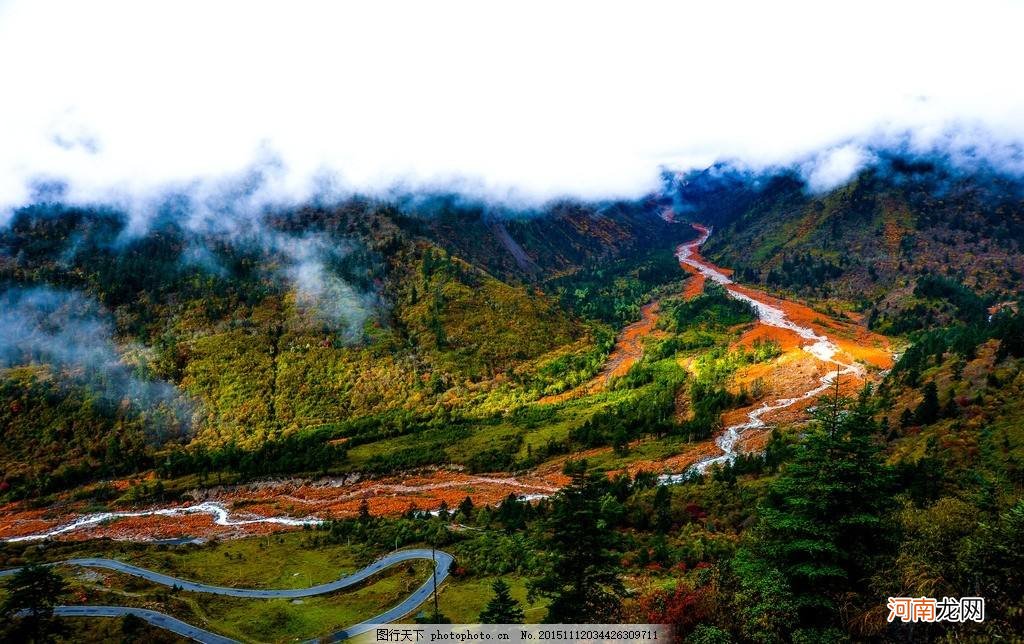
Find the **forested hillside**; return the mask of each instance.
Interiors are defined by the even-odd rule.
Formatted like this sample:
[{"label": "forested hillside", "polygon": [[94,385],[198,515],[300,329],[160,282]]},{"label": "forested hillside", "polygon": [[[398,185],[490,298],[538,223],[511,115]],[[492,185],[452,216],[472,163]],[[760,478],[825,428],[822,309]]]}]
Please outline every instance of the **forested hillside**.
[{"label": "forested hillside", "polygon": [[718,227],[706,250],[710,257],[734,269],[739,279],[822,302],[830,299],[866,317],[872,329],[896,335],[966,317],[979,318],[986,307],[1018,297],[1024,267],[1024,186],[1016,179],[989,172],[956,170],[941,160],[911,160],[901,157],[884,157],[845,185],[822,194],[812,194],[794,173],[752,177],[720,168],[680,179],[681,198],[693,218]]},{"label": "forested hillside", "polygon": [[[596,372],[618,326],[632,320],[652,288],[680,278],[671,258],[672,241],[687,234],[653,215],[653,204],[558,205],[545,212],[491,214],[481,207],[431,201],[403,211],[393,203],[356,199],[329,209],[302,209],[248,218],[225,211],[223,221],[194,223],[174,211],[153,214],[141,225],[121,211],[44,204],[21,209],[0,233],[0,274],[9,329],[3,345],[5,489],[48,491],[86,479],[151,467],[156,453],[194,443],[205,448],[254,451],[301,431],[345,435],[340,425],[363,417],[385,435],[438,416],[494,414],[516,401],[570,387]],[[612,290],[595,305],[586,284],[601,277],[609,261],[618,262]],[[641,271],[648,257],[657,257],[666,268]],[[54,462],[58,444],[76,446]]]},{"label": "forested hillside", "polygon": [[1024,644],[1024,87],[1020,80],[1024,2],[596,3],[167,2],[0,0],[0,509],[0,643],[259,643],[400,641],[471,644],[510,639],[647,644]]}]

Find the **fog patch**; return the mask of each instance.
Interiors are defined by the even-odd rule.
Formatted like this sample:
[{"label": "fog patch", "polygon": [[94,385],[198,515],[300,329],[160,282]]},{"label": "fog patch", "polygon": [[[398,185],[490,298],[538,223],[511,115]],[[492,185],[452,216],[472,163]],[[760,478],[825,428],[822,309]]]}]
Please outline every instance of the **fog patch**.
[{"label": "fog patch", "polygon": [[375,316],[380,300],[375,294],[358,290],[341,276],[334,266],[355,249],[351,242],[330,239],[321,234],[290,235],[278,232],[269,232],[260,238],[269,251],[280,254],[284,259],[283,274],[295,290],[299,307],[317,319],[339,329],[346,342],[362,340],[365,323]]},{"label": "fog patch", "polygon": [[[510,9],[499,4],[465,2],[443,7],[422,3],[402,7],[400,21],[390,3],[304,3],[299,7],[228,0],[216,3],[67,2],[14,0],[0,4],[0,59],[19,62],[0,68],[0,81],[10,99],[0,103],[0,217],[32,198],[29,184],[43,176],[67,181],[67,200],[77,203],[137,202],[169,190],[208,192],[254,163],[274,166],[261,192],[240,194],[244,204],[309,202],[324,194],[387,196],[388,190],[429,191],[439,184],[495,201],[540,204],[564,198],[591,201],[639,198],[658,188],[658,168],[699,169],[725,159],[740,159],[754,168],[785,167],[854,141],[869,149],[876,134],[912,132],[916,145],[939,145],[944,138],[969,157],[975,132],[1007,144],[1024,142],[1024,84],[1016,83],[1022,3],[984,3],[968,12],[950,3],[828,3],[810,12],[805,4],[764,3],[743,7],[741,21],[732,3],[644,4],[624,11],[613,5],[541,4]],[[827,185],[851,167],[853,150],[846,150],[811,174],[816,185]],[[974,150],[1016,167],[1020,157],[974,143]],[[886,47],[865,47],[865,33]]]},{"label": "fog patch", "polygon": [[[114,340],[113,325],[109,315],[93,300],[77,292],[37,287],[11,289],[0,293],[0,368],[37,364],[49,366],[61,375],[82,383],[95,391],[105,400],[116,405],[128,405],[139,410],[161,409],[173,415],[182,431],[188,430],[193,405],[172,384],[152,377],[148,369],[146,350],[138,345],[119,348]],[[171,436],[151,436],[161,442]]]}]

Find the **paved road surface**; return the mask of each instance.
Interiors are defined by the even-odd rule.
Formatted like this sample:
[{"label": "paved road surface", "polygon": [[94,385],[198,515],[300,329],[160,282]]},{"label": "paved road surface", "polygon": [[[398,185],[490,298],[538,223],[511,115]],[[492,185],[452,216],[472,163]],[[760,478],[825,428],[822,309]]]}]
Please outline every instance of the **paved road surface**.
[{"label": "paved road surface", "polygon": [[[395,621],[411,613],[421,604],[429,598],[434,586],[434,578],[428,578],[420,587],[399,604],[387,611],[358,624],[336,632],[324,639],[329,642],[338,642],[370,630],[376,625]],[[454,560],[452,556],[440,551],[436,551],[438,559],[435,567],[437,578],[436,583],[440,584],[448,575],[449,569]],[[441,555],[447,558],[442,563]]]},{"label": "paved road surface", "polygon": [[[152,582],[188,591],[246,598],[298,598],[328,593],[355,585],[390,567],[406,561],[433,558],[435,562],[436,583],[441,584],[447,577],[454,559],[450,554],[439,550],[411,549],[389,553],[361,570],[328,583],[306,588],[274,590],[233,588],[203,584],[174,577],[115,560],[103,558],[72,559],[59,563],[94,568],[104,568],[140,577]],[[131,614],[159,627],[200,642],[212,644],[225,644],[235,641],[188,624],[160,612],[136,608],[116,606],[60,606],[55,608],[55,614],[62,616],[118,617]],[[391,622],[409,614],[429,597],[435,581],[433,576],[396,606],[365,621],[332,634],[327,639],[331,641],[340,641],[369,630],[376,624]],[[16,572],[17,568],[0,571],[0,578]]]},{"label": "paved road surface", "polygon": [[169,631],[204,644],[237,644],[235,640],[230,639],[191,625],[166,614],[151,610],[139,608],[115,606],[59,606],[54,608],[54,614],[63,617],[118,617],[132,615],[144,620],[157,627]]}]

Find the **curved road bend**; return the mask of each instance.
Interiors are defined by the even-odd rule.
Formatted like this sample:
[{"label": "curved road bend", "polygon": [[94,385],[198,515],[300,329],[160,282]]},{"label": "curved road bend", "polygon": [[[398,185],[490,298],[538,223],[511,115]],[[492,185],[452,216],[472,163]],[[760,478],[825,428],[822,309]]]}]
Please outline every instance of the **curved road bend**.
[{"label": "curved road bend", "polygon": [[[326,639],[330,641],[340,641],[369,630],[376,624],[387,623],[407,615],[428,598],[433,588],[435,574],[437,584],[441,584],[449,574],[454,557],[445,551],[424,549],[410,549],[390,553],[356,572],[328,583],[307,588],[274,590],[270,589],[239,589],[198,583],[167,575],[115,560],[103,558],[89,558],[73,559],[56,563],[94,568],[104,568],[139,577],[155,583],[187,591],[236,597],[262,599],[307,597],[328,593],[355,585],[388,568],[406,561],[424,559],[435,561],[434,575],[396,606],[365,621],[329,635]],[[79,616],[112,617],[134,615],[156,626],[203,643],[222,644],[235,641],[188,624],[170,616],[156,611],[120,606],[57,606],[54,613],[61,616]],[[19,568],[0,571],[0,577],[11,575]]]}]

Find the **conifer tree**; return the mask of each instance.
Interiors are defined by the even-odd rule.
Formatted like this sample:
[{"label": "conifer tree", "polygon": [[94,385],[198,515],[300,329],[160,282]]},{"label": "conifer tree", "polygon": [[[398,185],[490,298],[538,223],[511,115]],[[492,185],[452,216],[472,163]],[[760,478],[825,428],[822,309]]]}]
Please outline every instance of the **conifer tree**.
[{"label": "conifer tree", "polygon": [[511,595],[509,586],[504,580],[498,579],[491,585],[494,595],[481,613],[479,619],[481,623],[490,624],[516,624],[523,623],[524,615],[521,605]]},{"label": "conifer tree", "polygon": [[930,381],[923,387],[923,400],[916,408],[914,414],[914,418],[917,424],[924,425],[933,423],[939,418],[940,408],[938,397],[937,387],[934,381]]},{"label": "conifer tree", "polygon": [[37,564],[29,564],[20,569],[9,578],[5,586],[7,596],[0,609],[5,625],[0,628],[0,638],[5,641],[42,642],[52,640],[52,636],[61,630],[61,625],[52,617],[53,609],[68,592],[67,584],[51,567]]},{"label": "conifer tree", "polygon": [[655,493],[653,503],[653,507],[655,518],[655,527],[661,533],[665,533],[672,527],[671,508],[671,495],[669,487],[664,485],[659,485]]},{"label": "conifer tree", "polygon": [[870,390],[866,390],[852,407],[836,393],[818,409],[814,426],[790,463],[772,486],[760,510],[749,555],[766,566],[767,574],[781,573],[781,578],[772,583],[788,586],[801,624],[811,628],[827,626],[836,620],[836,599],[843,593],[863,586],[876,558],[887,552],[882,518],[889,505],[890,473],[881,460],[876,442],[877,424],[873,419],[869,399]]},{"label": "conifer tree", "polygon": [[605,477],[586,473],[586,461],[566,464],[566,473],[571,476],[571,483],[554,497],[550,515],[545,522],[544,549],[548,554],[544,575],[530,583],[531,597],[540,596],[550,599],[547,618],[548,623],[612,623],[617,618],[625,591],[621,578],[616,548],[616,534],[603,515],[608,482]]}]

